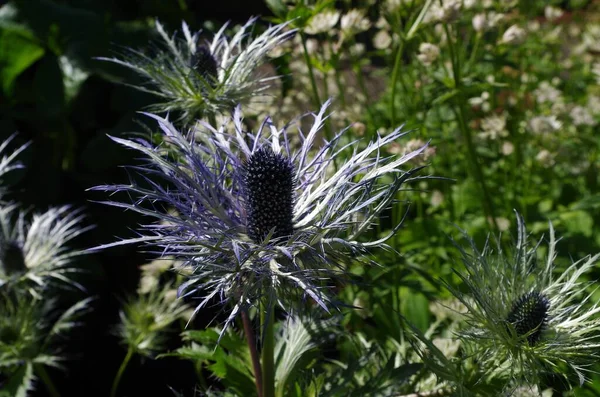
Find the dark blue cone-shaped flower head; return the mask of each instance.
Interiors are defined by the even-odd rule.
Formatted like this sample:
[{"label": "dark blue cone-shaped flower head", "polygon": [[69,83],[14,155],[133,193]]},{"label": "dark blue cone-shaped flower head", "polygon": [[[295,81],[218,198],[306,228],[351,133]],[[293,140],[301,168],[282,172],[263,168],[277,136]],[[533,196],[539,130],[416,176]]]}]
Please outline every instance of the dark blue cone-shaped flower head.
[{"label": "dark blue cone-shaped flower head", "polygon": [[539,340],[548,319],[548,312],[550,308],[550,303],[547,297],[536,291],[532,291],[521,296],[514,304],[506,320],[513,325],[518,336],[523,336],[527,335],[527,340],[531,346],[535,345]]},{"label": "dark blue cone-shaped flower head", "polygon": [[[132,204],[108,202],[156,218],[161,223],[144,226],[140,237],[103,246],[141,242],[155,248],[156,252],[179,260],[188,268],[187,279],[179,288],[181,294],[204,295],[196,310],[216,299],[233,302],[230,313],[225,328],[240,310],[257,304],[266,295],[291,312],[308,296],[327,311],[331,302],[327,288],[333,278],[345,277],[345,263],[372,248],[387,248],[385,241],[399,229],[399,224],[388,234],[372,242],[360,237],[379,220],[382,213],[395,201],[402,186],[412,180],[417,169],[404,169],[405,164],[423,151],[425,147],[401,156],[385,156],[385,147],[400,140],[405,133],[398,129],[369,143],[361,144],[344,139],[344,129],[330,141],[316,142],[325,121],[326,103],[318,114],[313,114],[314,121],[309,131],[300,131],[292,138],[288,125],[279,130],[268,117],[255,132],[248,132],[244,126],[240,107],[236,108],[230,124],[215,126],[202,122],[188,135],[181,134],[168,120],[152,115],[164,133],[163,143],[158,146],[151,142],[113,138],[117,142],[141,152],[150,159],[147,166],[135,169],[143,173],[145,183],[97,188],[110,191],[126,191],[140,199]],[[171,209],[167,213],[157,208]]]},{"label": "dark blue cone-shaped flower head", "polygon": [[465,289],[460,290],[450,287],[451,292],[466,306],[465,321],[469,326],[459,332],[465,347],[478,362],[483,373],[491,373],[499,380],[516,384],[537,384],[551,376],[561,378],[568,383],[575,381],[581,385],[585,380],[585,373],[600,361],[600,303],[593,299],[592,293],[594,289],[591,282],[583,279],[583,275],[598,267],[600,254],[585,257],[567,266],[557,265],[557,242],[552,225],[549,225],[549,240],[545,260],[540,260],[539,250],[543,240],[534,243],[527,232],[523,218],[517,213],[516,221],[518,233],[514,246],[508,251],[503,241],[498,238],[495,250],[488,239],[482,250],[465,234],[471,248],[469,252],[461,247],[465,270],[457,273],[464,283]]},{"label": "dark blue cone-shaped flower head", "polygon": [[204,83],[210,85],[210,87],[214,88],[218,80],[218,67],[217,62],[210,50],[206,45],[201,45],[197,47],[195,54],[191,58],[191,67],[201,76],[204,81]]},{"label": "dark blue cone-shaped flower head", "polygon": [[251,155],[246,165],[244,178],[246,197],[247,226],[248,234],[254,242],[260,243],[272,232],[272,238],[287,237],[293,235],[293,212],[294,168],[290,161],[282,155],[274,153],[270,148],[261,148]]},{"label": "dark blue cone-shaped flower head", "polygon": [[257,18],[251,18],[247,23],[239,27],[231,38],[227,34],[228,24],[223,25],[208,42],[201,42],[201,32],[192,32],[186,22],[182,23],[181,34],[170,35],[157,20],[156,30],[161,40],[150,53],[136,49],[129,49],[119,58],[99,58],[125,67],[133,71],[143,78],[145,84],[135,85],[134,88],[156,95],[161,102],[150,107],[154,111],[162,113],[176,112],[181,115],[181,119],[190,122],[201,115],[216,115],[230,112],[238,104],[264,94],[277,77],[259,74],[260,65],[268,60],[268,54],[294,35],[295,29],[289,29],[289,22],[268,27],[262,34],[256,35],[251,34],[257,29]]}]

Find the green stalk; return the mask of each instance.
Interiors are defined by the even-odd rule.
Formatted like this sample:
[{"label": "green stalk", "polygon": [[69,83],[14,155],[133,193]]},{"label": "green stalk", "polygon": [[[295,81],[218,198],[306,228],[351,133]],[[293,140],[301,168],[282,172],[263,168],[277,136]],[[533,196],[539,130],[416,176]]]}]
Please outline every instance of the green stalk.
[{"label": "green stalk", "polygon": [[467,67],[468,71],[471,68],[475,61],[479,48],[481,40],[482,35],[481,31],[476,33],[475,42],[469,59],[467,62]]},{"label": "green stalk", "polygon": [[454,108],[454,112],[467,147],[467,152],[469,160],[471,164],[471,171],[478,183],[482,193],[484,214],[494,228],[498,230],[494,212],[493,203],[485,182],[485,178],[475,149],[471,132],[466,122],[466,118],[465,101],[463,97],[460,70],[460,62],[458,54],[455,51],[451,35],[447,24],[443,24],[447,37],[448,47],[452,63],[454,82],[454,89],[458,92],[456,106],[459,109]]},{"label": "green stalk", "polygon": [[391,88],[390,113],[392,128],[396,125],[395,110],[396,85],[399,76],[400,68],[405,42],[410,40],[413,38],[421,24],[427,12],[433,1],[434,0],[427,0],[416,19],[415,19],[407,33],[399,39],[401,40],[397,50],[392,73]]},{"label": "green stalk", "polygon": [[111,390],[110,397],[115,397],[122,376],[129,362],[133,355],[133,348],[129,347],[126,355],[114,379]]},{"label": "green stalk", "polygon": [[51,397],[60,397],[60,394],[53,383],[46,370],[43,365],[40,364],[35,366],[35,371],[45,385],[48,392]]},{"label": "green stalk", "polygon": [[392,73],[391,89],[390,110],[390,115],[392,128],[396,125],[395,110],[395,106],[396,88],[403,51],[405,42],[403,38],[401,38],[401,41],[396,52],[396,56]]},{"label": "green stalk", "polygon": [[[317,86],[312,64],[307,48],[305,35],[302,33],[300,33],[301,40],[303,49],[303,53],[305,61],[307,65],[313,95],[313,99],[315,107],[315,110],[320,109],[323,104],[320,99]],[[332,140],[334,136],[331,125],[331,122],[328,118],[324,123],[325,131],[325,135],[328,141]],[[337,160],[335,157],[333,160],[334,167],[337,171]],[[327,89],[327,83],[325,80],[325,89]]]},{"label": "green stalk", "polygon": [[263,374],[262,378],[263,384],[263,390],[262,397],[275,397],[275,374],[274,351],[275,342],[274,327],[274,308],[271,302],[267,298],[263,305],[262,315],[263,333],[262,364]]},{"label": "green stalk", "polygon": [[320,107],[321,103],[316,82],[314,75],[312,63],[309,56],[306,43],[306,38],[304,34],[300,33],[301,40],[303,48],[303,53],[308,70],[310,79],[313,96],[313,100],[316,107]]},{"label": "green stalk", "polygon": [[371,103],[370,96],[365,83],[361,67],[357,59],[353,59],[353,64],[354,73],[356,74],[358,83],[361,90],[365,98],[367,104],[366,109],[368,113],[369,117],[372,122],[375,120],[375,116],[373,114],[371,107]]},{"label": "green stalk", "polygon": [[[339,67],[339,55],[335,53],[332,43],[328,41],[330,52],[332,55],[333,65],[335,73],[335,82],[339,92],[339,98],[341,102],[342,108],[346,109],[346,102],[344,93],[345,91],[342,83],[341,76],[341,67]],[[327,80],[325,82],[325,87],[327,87]],[[325,81],[328,76],[325,74]],[[331,64],[331,59],[330,62]]]}]

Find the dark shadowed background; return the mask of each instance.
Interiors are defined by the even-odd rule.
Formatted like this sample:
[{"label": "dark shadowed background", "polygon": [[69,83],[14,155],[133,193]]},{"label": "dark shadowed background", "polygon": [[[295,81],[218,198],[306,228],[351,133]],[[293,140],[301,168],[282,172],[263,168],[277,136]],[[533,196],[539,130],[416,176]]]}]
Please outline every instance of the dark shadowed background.
[{"label": "dark shadowed background", "polygon": [[[93,57],[114,56],[122,47],[143,48],[151,42],[153,21],[156,17],[171,31],[178,30],[183,19],[196,31],[209,21],[217,26],[226,21],[243,22],[252,16],[269,14],[264,3],[258,0],[82,0],[62,1],[22,0],[0,3],[0,136],[3,140],[18,131],[10,149],[28,141],[32,143],[19,159],[26,167],[9,175],[6,181],[12,191],[9,199],[21,203],[23,208],[45,210],[50,206],[66,204],[84,208],[87,215],[86,223],[96,227],[75,241],[80,249],[113,241],[118,237],[132,236],[131,230],[143,221],[139,216],[93,202],[107,198],[105,193],[87,191],[91,187],[102,184],[126,183],[129,175],[119,166],[135,163],[133,156],[108,139],[107,135],[117,136],[142,130],[139,124],[144,119],[135,113],[153,101],[153,97],[118,83],[123,80],[131,84],[140,83],[135,76],[109,63],[98,61]],[[96,297],[92,312],[69,340],[67,351],[72,360],[66,363],[66,371],[48,370],[63,396],[107,396],[113,378],[126,351],[111,333],[117,319],[120,300],[137,287],[140,265],[148,261],[148,255],[136,253],[136,247],[113,248],[82,258],[79,265],[87,270],[78,279],[88,290],[84,294]],[[173,359],[143,361],[137,356],[129,366],[120,387],[120,396],[172,396],[166,385],[189,396],[197,379],[189,363]],[[39,383],[35,396],[44,396],[47,390]],[[205,322],[210,315],[198,317],[197,322]]]}]

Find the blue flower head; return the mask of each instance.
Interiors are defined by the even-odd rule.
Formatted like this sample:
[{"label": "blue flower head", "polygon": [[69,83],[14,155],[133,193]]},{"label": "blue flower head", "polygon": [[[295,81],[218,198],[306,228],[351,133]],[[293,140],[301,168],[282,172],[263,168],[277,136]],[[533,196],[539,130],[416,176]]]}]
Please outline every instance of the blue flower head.
[{"label": "blue flower head", "polygon": [[142,153],[150,160],[137,170],[144,176],[145,184],[103,186],[96,189],[116,192],[124,190],[138,199],[132,203],[108,202],[155,218],[161,222],[143,226],[140,237],[106,245],[98,248],[139,242],[154,247],[159,254],[180,259],[189,270],[187,280],[179,289],[182,295],[203,294],[196,312],[216,298],[234,305],[225,326],[235,318],[236,314],[266,298],[291,312],[304,298],[309,297],[327,311],[332,302],[327,290],[328,281],[344,275],[342,264],[372,248],[388,248],[384,242],[398,230],[399,224],[387,235],[375,241],[358,240],[394,201],[403,184],[415,179],[414,174],[421,168],[400,168],[424,151],[425,147],[403,155],[386,156],[381,151],[407,133],[400,128],[361,147],[358,141],[341,144],[346,130],[340,132],[330,141],[316,144],[326,118],[327,102],[314,117],[310,130],[291,134],[291,124],[280,129],[267,117],[255,133],[247,131],[243,123],[241,109],[237,107],[230,121],[220,126],[199,122],[196,129],[187,134],[180,133],[168,120],[152,114],[147,115],[157,121],[165,138],[160,145],[141,140],[113,138],[118,143]]}]

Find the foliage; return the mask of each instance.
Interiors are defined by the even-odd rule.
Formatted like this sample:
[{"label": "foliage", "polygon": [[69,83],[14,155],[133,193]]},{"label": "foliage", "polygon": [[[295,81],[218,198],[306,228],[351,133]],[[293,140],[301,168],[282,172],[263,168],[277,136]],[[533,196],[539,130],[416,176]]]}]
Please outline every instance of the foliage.
[{"label": "foliage", "polygon": [[[593,1],[466,0],[296,1],[239,2],[262,7],[259,18],[220,21],[197,2],[119,1],[13,0],[0,7],[0,177],[2,241],[0,347],[0,385],[14,395],[83,394],[65,378],[96,356],[65,362],[60,347],[75,343],[50,331],[59,323],[71,328],[91,302],[83,299],[61,315],[51,305],[71,299],[69,285],[104,294],[94,302],[113,318],[99,321],[96,333],[112,364],[85,374],[82,383],[108,385],[97,392],[104,396],[112,381],[114,395],[339,396],[599,395],[597,278],[600,247],[599,137],[595,134],[600,124],[600,7]],[[270,202],[257,209],[246,202],[266,200],[277,190],[249,171],[254,167],[271,174],[274,163],[287,165],[277,181],[284,186],[293,174],[292,212],[269,224],[279,206]],[[399,189],[405,171],[393,159],[404,159],[434,177],[412,178],[411,190]],[[34,262],[19,259],[31,228],[45,233],[30,233],[37,250],[51,253]],[[82,246],[100,247],[84,257],[85,273],[72,264]],[[153,250],[136,256],[127,244],[144,240]],[[80,236],[83,211],[99,228]],[[113,140],[144,153],[153,164],[117,147]],[[89,200],[115,202],[132,211],[105,208]],[[327,102],[330,106],[315,124],[309,115]],[[112,194],[87,190],[97,185],[118,186]],[[133,112],[148,109],[162,115],[150,120]],[[47,374],[43,368],[60,364],[66,371]],[[175,301],[172,286],[188,292]],[[310,165],[320,172],[296,175]],[[118,348],[114,331],[129,353]],[[343,213],[335,222],[317,222]],[[72,214],[65,203],[84,210]],[[267,285],[284,285],[273,294]],[[298,256],[310,247],[312,258]],[[86,322],[103,316],[87,313]],[[156,261],[137,269],[143,259]],[[117,303],[112,295],[131,297]],[[315,309],[320,302],[332,313]],[[131,175],[116,166],[128,165]]]}]

